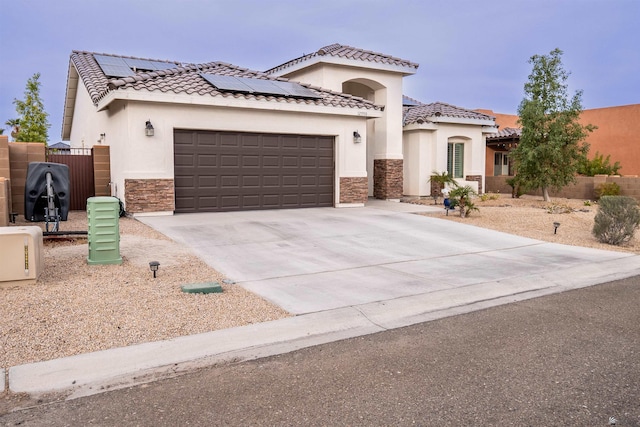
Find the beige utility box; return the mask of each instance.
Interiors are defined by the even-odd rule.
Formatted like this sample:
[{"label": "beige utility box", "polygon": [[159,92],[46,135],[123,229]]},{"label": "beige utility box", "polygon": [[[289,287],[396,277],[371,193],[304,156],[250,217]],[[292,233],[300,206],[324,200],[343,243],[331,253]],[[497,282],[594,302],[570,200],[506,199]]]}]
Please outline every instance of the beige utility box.
[{"label": "beige utility box", "polygon": [[44,268],[43,239],[43,233],[41,228],[37,226],[26,226],[22,227],[0,227],[0,285],[23,284],[35,283]]}]

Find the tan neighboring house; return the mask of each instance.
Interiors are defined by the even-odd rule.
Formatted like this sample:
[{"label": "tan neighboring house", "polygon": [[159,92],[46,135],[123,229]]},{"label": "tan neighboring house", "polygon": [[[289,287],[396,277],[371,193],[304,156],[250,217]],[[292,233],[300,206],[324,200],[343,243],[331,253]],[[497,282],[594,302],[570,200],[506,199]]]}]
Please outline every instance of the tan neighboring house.
[{"label": "tan neighboring house", "polygon": [[[587,137],[587,141],[590,145],[589,157],[592,158],[597,152],[605,156],[610,155],[610,160],[612,164],[619,160],[621,166],[620,173],[625,176],[635,176],[640,174],[640,104],[619,106],[585,110],[581,113],[580,122],[585,125],[590,123],[599,127]],[[475,110],[495,117],[500,131],[487,137],[486,166],[486,176],[511,175],[507,158],[508,151],[518,143],[521,131],[517,122],[519,116],[496,113],[490,110]]]},{"label": "tan neighboring house", "polygon": [[110,145],[111,159],[112,194],[124,200],[126,210],[136,215],[285,208],[362,206],[369,196],[385,199],[398,199],[404,195],[429,195],[428,178],[432,171],[453,168],[460,179],[483,188],[486,134],[496,132],[492,116],[440,103],[428,104],[403,101],[403,78],[415,74],[419,64],[380,53],[334,44],[262,72],[220,62],[194,64],[74,51],[70,56],[62,136],[73,148]]}]

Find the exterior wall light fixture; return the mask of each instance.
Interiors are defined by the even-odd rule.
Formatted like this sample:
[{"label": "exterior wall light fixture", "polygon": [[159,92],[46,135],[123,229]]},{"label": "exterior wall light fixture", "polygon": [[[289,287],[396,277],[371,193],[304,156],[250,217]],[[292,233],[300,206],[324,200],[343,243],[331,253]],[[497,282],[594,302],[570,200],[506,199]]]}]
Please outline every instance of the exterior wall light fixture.
[{"label": "exterior wall light fixture", "polygon": [[354,143],[360,143],[362,142],[362,138],[358,131],[354,131],[353,134],[353,138]]},{"label": "exterior wall light fixture", "polygon": [[154,136],[154,128],[149,119],[146,122],[145,131],[145,135],[148,136]]}]

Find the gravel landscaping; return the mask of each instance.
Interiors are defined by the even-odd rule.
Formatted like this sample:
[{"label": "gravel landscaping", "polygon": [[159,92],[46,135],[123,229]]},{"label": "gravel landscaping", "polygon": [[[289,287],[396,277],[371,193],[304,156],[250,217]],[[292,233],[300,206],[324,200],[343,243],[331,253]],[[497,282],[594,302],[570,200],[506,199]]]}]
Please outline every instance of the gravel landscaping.
[{"label": "gravel landscaping", "polygon": [[[88,249],[85,238],[70,240],[45,240],[44,247],[45,268],[36,285],[0,286],[0,367],[6,368],[26,363],[46,360],[83,353],[194,334],[283,318],[289,316],[287,312],[236,285],[223,283],[224,277],[199,259],[186,248],[134,219],[120,218],[120,253],[124,262],[120,265],[87,265]],[[180,286],[184,284],[210,282],[222,283],[223,293],[199,294],[182,293]],[[60,230],[87,230],[86,212],[70,212],[68,221],[61,222]],[[160,267],[155,280],[149,268],[149,261],[160,261]],[[19,218],[16,225],[45,225],[37,223],[29,223]]]},{"label": "gravel landscaping", "polygon": [[[166,339],[288,317],[287,312],[236,285],[223,283],[224,277],[192,254],[188,249],[134,219],[125,217],[120,219],[122,265],[87,265],[88,249],[84,238],[69,240],[46,240],[44,246],[45,268],[36,285],[0,286],[0,368],[139,343]],[[554,199],[550,204],[538,197],[524,196],[518,200],[501,194],[495,199],[474,201],[480,210],[463,219],[453,212],[446,216],[444,210],[427,215],[556,243],[640,253],[640,242],[635,238],[625,246],[617,247],[599,243],[591,234],[597,205],[588,206],[581,200]],[[180,285],[214,281],[221,282],[224,292],[211,294],[189,294],[181,292]],[[61,230],[87,230],[86,212],[71,212],[68,221],[61,223]],[[161,263],[155,280],[148,266],[153,259]],[[432,199],[414,199],[411,203],[434,204]],[[19,219],[17,225],[36,225]],[[560,225],[555,235],[553,224],[557,220]]]},{"label": "gravel landscaping", "polygon": [[[550,202],[545,202],[542,197],[525,195],[519,198],[513,198],[509,195],[499,194],[488,194],[484,201],[479,198],[474,199],[474,203],[480,211],[473,211],[467,218],[460,218],[458,211],[451,211],[446,216],[444,209],[440,212],[422,214],[440,218],[526,237],[555,243],[607,250],[640,253],[640,238],[637,234],[627,243],[621,246],[617,246],[601,243],[591,234],[598,205],[593,201],[557,198],[552,198]],[[428,205],[434,205],[433,198],[407,200],[407,202]],[[554,235],[554,222],[561,223]]]}]

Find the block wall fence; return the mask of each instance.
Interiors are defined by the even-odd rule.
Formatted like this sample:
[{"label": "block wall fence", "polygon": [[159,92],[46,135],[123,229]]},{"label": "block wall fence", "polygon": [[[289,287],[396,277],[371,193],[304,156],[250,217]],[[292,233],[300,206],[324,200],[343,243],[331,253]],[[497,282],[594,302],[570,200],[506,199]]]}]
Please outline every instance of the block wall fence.
[{"label": "block wall fence", "polygon": [[[596,199],[595,190],[600,184],[613,182],[617,183],[621,189],[621,195],[632,197],[640,202],[640,178],[636,176],[616,176],[599,175],[592,177],[577,177],[577,183],[568,185],[559,191],[550,190],[549,195],[553,197],[569,198],[574,199],[592,200]],[[511,194],[512,188],[505,182],[510,176],[487,176],[485,180],[487,192]],[[539,190],[527,194],[542,196],[542,192]]]}]

